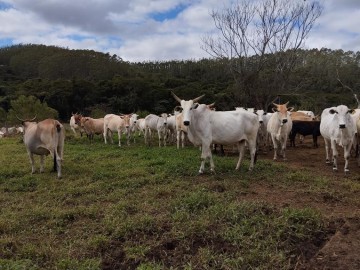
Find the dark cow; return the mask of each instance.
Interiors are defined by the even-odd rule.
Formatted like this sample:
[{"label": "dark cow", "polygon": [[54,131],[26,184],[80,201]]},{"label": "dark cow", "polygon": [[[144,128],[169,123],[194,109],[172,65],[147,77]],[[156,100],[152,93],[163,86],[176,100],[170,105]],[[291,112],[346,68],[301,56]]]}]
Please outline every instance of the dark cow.
[{"label": "dark cow", "polygon": [[293,120],[293,124],[291,132],[289,136],[290,140],[290,146],[294,146],[295,148],[295,138],[296,134],[299,134],[304,136],[308,135],[312,135],[313,137],[313,147],[318,147],[317,138],[317,137],[321,135],[320,132],[320,121],[299,121],[295,120],[294,122]]}]

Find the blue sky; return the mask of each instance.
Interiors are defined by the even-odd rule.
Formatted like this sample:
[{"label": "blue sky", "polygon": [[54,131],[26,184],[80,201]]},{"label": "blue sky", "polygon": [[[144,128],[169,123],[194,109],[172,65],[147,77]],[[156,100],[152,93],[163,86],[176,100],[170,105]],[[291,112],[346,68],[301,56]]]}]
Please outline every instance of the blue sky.
[{"label": "blue sky", "polygon": [[[37,44],[52,45],[74,49],[89,49],[117,55],[127,61],[137,61],[199,59],[210,56],[201,49],[201,37],[215,29],[214,24],[210,15],[211,10],[219,10],[230,5],[234,0],[78,0],[0,0],[0,47],[18,44]],[[321,0],[324,6],[324,10],[315,27],[307,39],[306,48],[327,48],[360,51],[360,0]]]}]

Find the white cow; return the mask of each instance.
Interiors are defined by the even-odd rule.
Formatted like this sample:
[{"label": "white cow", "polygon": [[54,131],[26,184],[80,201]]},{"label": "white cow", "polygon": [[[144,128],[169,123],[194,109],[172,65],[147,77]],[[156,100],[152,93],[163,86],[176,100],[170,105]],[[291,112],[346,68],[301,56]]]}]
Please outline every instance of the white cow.
[{"label": "white cow", "polygon": [[332,152],[333,168],[334,172],[338,170],[337,165],[337,160],[338,156],[337,145],[338,145],[344,148],[344,157],[345,161],[344,172],[346,173],[349,171],[348,166],[348,161],[350,157],[350,153],[351,149],[354,139],[356,131],[356,127],[354,121],[350,115],[353,110],[344,105],[338,105],[340,106],[328,108],[323,110],[321,117],[320,128],[320,132],[323,137],[325,142],[326,158],[326,163],[330,164],[329,148],[331,145]]},{"label": "white cow", "polygon": [[72,115],[69,122],[71,130],[72,130],[74,134],[76,134],[76,130],[79,130],[81,137],[84,131],[82,127],[76,124],[76,117],[80,116],[80,115],[76,113],[77,114],[72,114]]},{"label": "white cow", "polygon": [[167,118],[167,130],[168,134],[167,136],[169,143],[171,143],[175,142],[176,138],[176,114],[177,116],[178,112],[173,113],[175,114],[169,114]]},{"label": "white cow", "polygon": [[52,119],[47,119],[42,121],[38,123],[31,121],[35,120],[35,116],[33,119],[29,120],[21,120],[24,128],[24,141],[31,163],[32,169],[32,173],[35,173],[34,156],[33,158],[33,154],[40,155],[40,173],[44,172],[44,157],[50,154],[52,156],[54,163],[54,171],[57,171],[58,178],[62,178],[61,164],[63,157],[64,142],[65,136],[65,131],[63,125],[59,121]]},{"label": "white cow", "polygon": [[183,148],[184,148],[186,133],[187,135],[187,126],[184,125],[183,120],[183,113],[178,111],[177,110],[175,114],[176,120],[176,131],[177,149],[181,148],[180,147],[180,142],[182,147]]},{"label": "white cow", "polygon": [[138,115],[136,113],[132,113],[129,122],[130,126],[129,129],[130,135],[129,133],[130,139],[132,136],[135,144],[135,134],[138,129],[137,128]]},{"label": "white cow", "polygon": [[145,117],[145,127],[146,125],[145,132],[145,144],[150,145],[151,137],[150,132],[153,131],[157,131],[159,140],[159,147],[161,147],[161,141],[163,141],[163,145],[166,146],[167,128],[167,116],[169,116],[165,113],[162,113],[161,116],[153,115],[155,114],[150,114]]},{"label": "white cow", "polygon": [[267,127],[267,130],[270,134],[273,143],[274,151],[274,160],[277,160],[277,151],[280,144],[281,154],[283,156],[283,160],[286,160],[286,155],[285,153],[287,140],[290,133],[292,129],[292,120],[290,116],[290,111],[294,108],[287,108],[288,102],[285,104],[277,104],[273,103],[275,107],[273,110],[274,112],[269,120]]},{"label": "white cow", "polygon": [[131,144],[130,143],[129,141],[130,139],[129,134],[130,136],[129,128],[130,130],[130,119],[131,115],[124,115],[107,114],[104,118],[103,127],[103,131],[104,141],[106,145],[107,143],[107,138],[109,138],[111,143],[113,143],[113,132],[117,132],[118,134],[118,145],[121,146],[121,136],[123,131],[125,130],[125,134],[127,135],[127,145]]},{"label": "white cow", "polygon": [[354,151],[356,156],[358,157],[358,166],[360,166],[360,156],[359,152],[360,140],[360,109],[356,108],[358,109],[354,109],[352,114],[351,115],[356,127],[356,133],[352,148],[353,148]]},{"label": "white cow", "polygon": [[257,142],[258,147],[262,149],[265,153],[269,147],[270,135],[267,130],[267,125],[269,121],[272,114],[273,113],[268,113],[263,110],[257,110],[254,112],[258,117],[258,118],[260,125],[258,133],[258,137]]},{"label": "white cow", "polygon": [[145,137],[146,124],[145,126],[145,118],[141,118],[137,120],[136,124],[136,128],[139,132],[138,136],[139,134],[139,137],[142,133]]},{"label": "white cow", "polygon": [[245,150],[245,142],[247,142],[250,152],[251,160],[249,170],[252,170],[254,166],[256,151],[256,139],[259,126],[259,122],[256,115],[252,113],[239,111],[211,111],[208,106],[204,104],[197,104],[196,102],[203,97],[203,95],[192,100],[182,100],[172,93],[174,97],[180,104],[183,109],[183,122],[187,129],[188,138],[195,146],[201,146],[202,151],[201,158],[201,165],[199,171],[200,174],[204,173],[205,163],[208,158],[210,162],[210,168],[214,173],[214,164],[211,151],[211,147],[212,143],[224,145],[231,145],[236,144],[239,151],[239,158],[236,167],[237,171],[240,167]]}]

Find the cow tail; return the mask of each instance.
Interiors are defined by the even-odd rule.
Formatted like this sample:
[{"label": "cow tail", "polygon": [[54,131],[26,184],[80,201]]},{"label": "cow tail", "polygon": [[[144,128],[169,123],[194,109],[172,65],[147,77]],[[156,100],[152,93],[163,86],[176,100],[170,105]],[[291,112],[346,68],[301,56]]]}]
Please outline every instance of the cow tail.
[{"label": "cow tail", "polygon": [[58,145],[62,143],[61,140],[62,125],[59,122],[55,123],[57,132],[56,137],[56,149],[54,149],[54,167],[53,166],[54,172],[56,172],[58,171],[57,162],[57,157],[59,149],[59,146],[62,147],[60,146],[62,145]]},{"label": "cow tail", "polygon": [[53,171],[56,172],[57,172],[57,157],[56,152],[58,151],[54,151],[54,159],[53,157],[54,162]]}]

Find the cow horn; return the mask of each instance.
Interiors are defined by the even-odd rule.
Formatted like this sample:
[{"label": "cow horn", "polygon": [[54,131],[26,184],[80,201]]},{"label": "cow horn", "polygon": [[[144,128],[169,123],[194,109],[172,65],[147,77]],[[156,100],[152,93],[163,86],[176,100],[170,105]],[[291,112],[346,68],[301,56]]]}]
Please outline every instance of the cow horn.
[{"label": "cow horn", "polygon": [[195,103],[203,97],[206,95],[204,94],[194,99],[193,100],[194,104]]},{"label": "cow horn", "polygon": [[182,100],[178,97],[171,91],[171,93],[176,100],[177,100],[180,104]]},{"label": "cow horn", "polygon": [[215,107],[215,102],[213,103],[208,105],[209,108],[212,109]]},{"label": "cow horn", "polygon": [[22,122],[30,122],[35,120],[37,116],[36,114],[32,119],[25,119],[25,120],[20,118],[16,115],[15,115],[18,120]]},{"label": "cow horn", "polygon": [[289,103],[289,101],[284,104],[286,107]]},{"label": "cow horn", "polygon": [[274,106],[278,106],[280,104],[273,103]]}]

